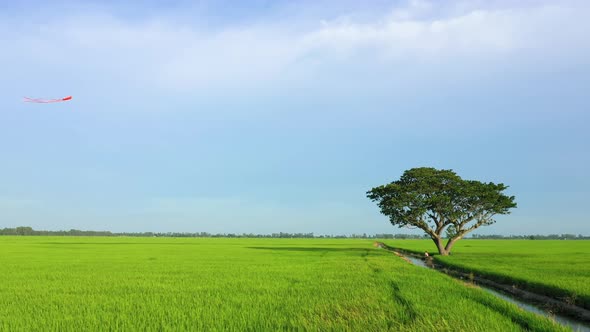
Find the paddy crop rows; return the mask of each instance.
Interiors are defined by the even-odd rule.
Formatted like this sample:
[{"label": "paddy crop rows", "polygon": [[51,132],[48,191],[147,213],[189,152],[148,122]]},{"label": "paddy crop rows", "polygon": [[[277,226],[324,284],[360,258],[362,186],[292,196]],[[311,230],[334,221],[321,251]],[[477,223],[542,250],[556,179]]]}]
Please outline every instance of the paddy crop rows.
[{"label": "paddy crop rows", "polygon": [[549,331],[562,329],[549,320],[525,312],[476,288],[470,287],[437,272],[414,267],[384,250],[372,248],[372,241],[363,240],[275,239],[199,239],[153,238],[31,237],[0,237],[0,330],[86,331],[119,330],[173,331],[184,330],[245,330],[256,331],[301,329],[308,330],[409,331],[442,330],[517,331],[529,328]]},{"label": "paddy crop rows", "polygon": [[[511,283],[528,290],[561,298],[590,309],[590,241],[581,240],[474,240],[467,239],[457,242],[453,250],[453,254],[445,257],[435,255],[436,259],[448,265],[467,271],[472,271],[489,277],[500,282]],[[400,248],[422,254],[425,250],[432,252],[435,248],[433,242],[429,240],[387,240],[386,243],[394,247]]]}]

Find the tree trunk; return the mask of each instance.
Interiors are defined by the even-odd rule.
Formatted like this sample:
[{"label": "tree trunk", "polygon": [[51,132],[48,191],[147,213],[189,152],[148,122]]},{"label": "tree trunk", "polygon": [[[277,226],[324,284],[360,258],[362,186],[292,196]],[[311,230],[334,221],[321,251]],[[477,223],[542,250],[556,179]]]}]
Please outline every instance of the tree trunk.
[{"label": "tree trunk", "polygon": [[448,240],[448,241],[444,249],[447,253],[447,255],[450,253],[451,249],[456,242],[463,237],[461,236],[463,235],[458,235],[460,236],[456,236]]},{"label": "tree trunk", "polygon": [[444,256],[448,255],[448,251],[446,247],[444,246],[443,241],[441,237],[433,237],[432,239],[436,245],[438,249],[440,255]]}]

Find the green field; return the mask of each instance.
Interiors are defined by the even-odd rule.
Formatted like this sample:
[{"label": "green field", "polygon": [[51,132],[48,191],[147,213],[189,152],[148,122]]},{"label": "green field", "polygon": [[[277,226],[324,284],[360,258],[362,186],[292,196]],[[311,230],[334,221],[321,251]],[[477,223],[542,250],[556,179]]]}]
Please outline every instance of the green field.
[{"label": "green field", "polygon": [[[453,249],[451,256],[436,256],[435,259],[463,270],[477,272],[498,281],[514,284],[522,288],[572,301],[579,305],[590,309],[590,241],[580,240],[573,241],[555,240],[473,240],[465,239],[458,242]],[[391,246],[408,250],[423,254],[425,250],[431,253],[437,252],[433,242],[429,240],[387,240],[383,242]]]},{"label": "green field", "polygon": [[443,274],[411,265],[387,251],[373,248],[370,240],[272,239],[213,239],[66,237],[0,237],[0,331],[70,331],[139,330],[143,331],[216,330],[238,330],[261,331],[283,330],[428,331],[475,331],[564,330],[551,321],[526,312],[479,289],[470,287]]}]

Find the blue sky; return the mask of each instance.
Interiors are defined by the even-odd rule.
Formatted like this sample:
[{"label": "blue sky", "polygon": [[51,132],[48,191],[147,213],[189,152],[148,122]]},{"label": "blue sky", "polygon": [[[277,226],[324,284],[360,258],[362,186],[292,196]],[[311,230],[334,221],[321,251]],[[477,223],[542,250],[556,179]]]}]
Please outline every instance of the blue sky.
[{"label": "blue sky", "polygon": [[[405,169],[423,166],[452,169],[465,178],[507,183],[520,206],[510,215],[498,218],[498,224],[478,230],[477,234],[590,233],[586,204],[590,196],[590,148],[588,87],[590,83],[590,5],[583,1],[461,1],[351,1],[289,1],[215,2],[204,1],[82,2],[26,1],[0,4],[0,198],[0,228],[27,224],[37,229],[87,229],[121,231],[151,231],[370,233],[410,232],[392,227],[364,195],[369,188],[398,179]],[[71,103],[37,105],[22,103],[22,96],[52,97],[73,96]]]}]

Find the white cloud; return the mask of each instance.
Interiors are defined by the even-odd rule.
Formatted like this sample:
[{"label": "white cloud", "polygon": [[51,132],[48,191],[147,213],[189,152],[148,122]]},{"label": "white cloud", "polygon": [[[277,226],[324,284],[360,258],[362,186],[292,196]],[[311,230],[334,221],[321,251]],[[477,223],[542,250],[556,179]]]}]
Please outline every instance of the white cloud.
[{"label": "white cloud", "polygon": [[107,14],[86,14],[55,20],[39,25],[7,19],[5,24],[0,24],[0,36],[9,47],[0,57],[4,64],[16,63],[26,71],[32,67],[50,68],[56,72],[69,69],[84,74],[93,73],[107,82],[134,82],[138,84],[173,89],[253,87],[264,82],[279,80],[306,80],[314,77],[325,68],[347,68],[351,66],[390,66],[397,63],[419,66],[429,62],[449,62],[459,64],[465,60],[523,57],[576,57],[575,53],[586,54],[590,43],[583,33],[590,28],[586,15],[588,7],[572,3],[515,8],[487,8],[483,6],[456,11],[437,17],[436,13],[443,10],[429,2],[416,0],[401,8],[395,8],[370,22],[356,22],[346,18],[323,20],[311,29],[292,29],[293,22],[266,22],[244,26],[226,26],[215,29],[204,29],[173,21],[167,18],[125,21]]}]

